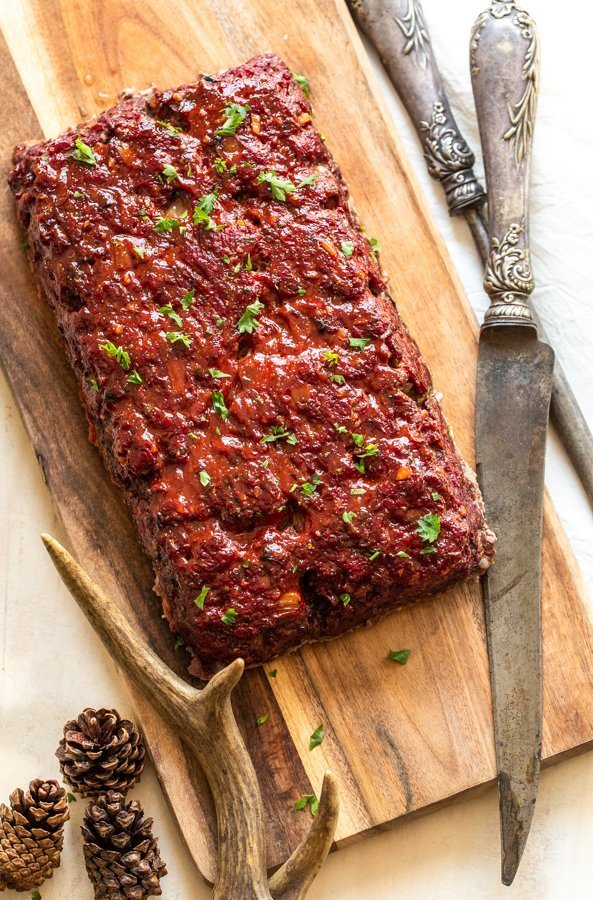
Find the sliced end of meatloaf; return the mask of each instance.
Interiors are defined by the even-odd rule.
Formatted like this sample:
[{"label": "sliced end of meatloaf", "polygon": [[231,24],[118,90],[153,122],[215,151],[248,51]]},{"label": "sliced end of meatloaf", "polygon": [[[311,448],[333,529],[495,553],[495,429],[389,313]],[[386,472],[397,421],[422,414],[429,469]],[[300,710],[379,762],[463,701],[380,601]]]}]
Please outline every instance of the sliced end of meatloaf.
[{"label": "sliced end of meatloaf", "polygon": [[462,462],[432,390],[429,373],[388,294],[375,250],[362,233],[349,204],[347,186],[312,121],[309,101],[281,59],[267,54],[223,73],[177,89],[136,96],[54,140],[16,149],[11,185],[42,296],[50,303],[79,383],[92,437],[131,509],[144,548],[153,561],[166,618],[195,658],[190,670],[204,677],[239,655],[251,666],[313,639],[330,637],[482,571],[490,563],[494,539],[485,524],[479,489]]}]

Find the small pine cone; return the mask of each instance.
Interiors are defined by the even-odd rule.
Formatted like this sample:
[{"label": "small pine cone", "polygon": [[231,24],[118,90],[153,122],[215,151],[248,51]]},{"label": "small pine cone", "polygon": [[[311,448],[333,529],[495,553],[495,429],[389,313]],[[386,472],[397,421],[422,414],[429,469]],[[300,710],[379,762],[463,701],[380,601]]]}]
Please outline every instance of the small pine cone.
[{"label": "small pine cone", "polygon": [[144,767],[145,748],[141,735],[131,721],[121,718],[116,710],[86,708],[75,720],[67,722],[64,728],[64,735],[56,752],[64,779],[74,790],[84,796],[95,797],[109,790],[119,791],[124,794],[139,781]]},{"label": "small pine cone", "polygon": [[152,835],[153,819],[143,819],[143,809],[137,801],[132,801],[126,805],[124,795],[115,791],[110,791],[87,805],[81,829],[84,841],[83,848],[87,872],[95,890],[95,898],[105,898],[109,900],[121,900],[128,897],[132,900],[161,895],[160,879],[168,873],[158,851],[158,839]]},{"label": "small pine cone", "polygon": [[30,891],[52,876],[54,869],[60,866],[60,856],[63,844],[63,825],[69,818],[68,802],[65,790],[55,780],[45,781],[38,779],[31,782],[27,792],[17,788],[10,796],[10,807],[0,804],[0,890],[7,888],[19,891]]}]

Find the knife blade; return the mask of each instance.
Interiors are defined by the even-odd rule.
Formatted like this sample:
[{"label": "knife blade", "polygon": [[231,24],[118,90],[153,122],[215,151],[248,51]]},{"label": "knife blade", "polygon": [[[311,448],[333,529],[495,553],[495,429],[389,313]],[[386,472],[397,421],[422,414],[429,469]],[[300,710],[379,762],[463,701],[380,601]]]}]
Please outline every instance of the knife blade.
[{"label": "knife blade", "polygon": [[541,753],[542,695],[540,599],[542,518],[546,437],[554,366],[554,351],[539,338],[528,300],[534,287],[528,239],[529,175],[539,72],[538,36],[533,19],[513,2],[494,0],[473,26],[470,54],[472,82],[483,149],[489,204],[489,252],[483,285],[491,301],[480,332],[476,405],[476,450],[478,477],[484,498],[487,520],[498,537],[496,561],[483,580],[493,709],[500,812],[503,884],[512,884],[529,834],[537,794]]}]

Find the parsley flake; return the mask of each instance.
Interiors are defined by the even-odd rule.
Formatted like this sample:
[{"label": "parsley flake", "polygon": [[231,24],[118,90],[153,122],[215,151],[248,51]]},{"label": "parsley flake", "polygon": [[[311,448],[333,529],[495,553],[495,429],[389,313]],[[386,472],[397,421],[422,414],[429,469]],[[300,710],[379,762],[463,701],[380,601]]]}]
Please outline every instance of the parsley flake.
[{"label": "parsley flake", "polygon": [[311,751],[321,744],[324,738],[324,730],[323,725],[320,725],[313,733],[310,737],[309,746],[309,750]]},{"label": "parsley flake", "polygon": [[256,317],[264,308],[264,304],[257,300],[248,305],[236,325],[237,330],[241,333],[246,333],[251,334],[260,324]]},{"label": "parsley flake", "polygon": [[186,310],[190,307],[194,299],[195,295],[195,289],[192,289],[183,295],[180,302],[183,309]]},{"label": "parsley flake", "polygon": [[93,149],[82,141],[80,138],[76,138],[75,143],[75,148],[71,154],[72,158],[77,161],[93,167],[97,165],[97,161]]},{"label": "parsley flake", "polygon": [[216,186],[213,191],[209,194],[202,196],[194,208],[193,215],[193,221],[195,225],[203,225],[206,231],[210,231],[217,228],[216,224],[211,217],[211,214],[217,201],[218,193],[218,186]]},{"label": "parsley flake", "polygon": [[269,671],[269,677],[275,678],[277,675],[277,669],[274,669]]},{"label": "parsley flake", "polygon": [[263,725],[269,718],[270,713],[266,713],[266,714],[259,716],[256,720],[256,724],[259,726]]},{"label": "parsley flake", "polygon": [[285,439],[287,443],[294,445],[297,443],[297,439],[295,435],[289,432],[281,424],[276,426],[272,426],[269,434],[264,436],[260,441],[261,444],[271,443],[280,440]]},{"label": "parsley flake", "polygon": [[305,794],[295,804],[294,811],[302,811],[308,807],[311,814],[314,818],[318,810],[319,802],[317,798],[314,794]]},{"label": "parsley flake", "polygon": [[347,511],[342,514],[342,520],[347,524],[352,524],[353,522],[353,518],[356,517],[356,513],[353,511]]},{"label": "parsley flake", "polygon": [[99,391],[99,387],[97,382],[96,379],[89,379],[89,383],[94,391],[98,393]]},{"label": "parsley flake", "polygon": [[409,649],[403,649],[405,650],[393,651],[389,651],[387,655],[388,659],[401,665],[405,665],[410,657],[412,651]]},{"label": "parsley flake", "polygon": [[211,478],[207,471],[201,470],[199,473],[199,478],[200,482],[203,487],[207,487],[211,482]]},{"label": "parsley flake", "polygon": [[362,488],[358,488],[354,487],[356,488],[351,488],[350,493],[354,496],[360,496],[365,494],[366,493],[366,489]]},{"label": "parsley flake", "polygon": [[77,802],[77,800],[75,796],[71,793],[68,792],[66,796],[67,796],[67,801],[69,804],[72,803]]},{"label": "parsley flake", "polygon": [[171,303],[169,303],[164,306],[160,307],[158,311],[161,315],[165,315],[169,317],[178,327],[182,327],[182,320],[178,313],[174,310]]},{"label": "parsley flake", "polygon": [[351,602],[351,595],[348,593],[343,593],[340,595],[340,599],[345,607],[346,606]]},{"label": "parsley flake", "polygon": [[432,492],[431,495],[432,500],[436,502],[437,501],[442,498],[438,492]]},{"label": "parsley flake", "polygon": [[181,132],[181,128],[175,126],[170,123],[166,122],[162,120],[157,120],[157,124],[165,128],[170,134],[175,135],[179,134]]},{"label": "parsley flake", "polygon": [[260,172],[257,179],[260,184],[265,183],[269,185],[271,192],[273,198],[282,202],[286,201],[286,193],[292,193],[296,190],[296,186],[288,179],[283,179],[277,175],[273,170],[266,172]]},{"label": "parsley flake", "polygon": [[143,248],[137,245],[133,245],[132,249],[137,255],[140,259],[144,259],[145,257],[145,252]]},{"label": "parsley flake", "polygon": [[306,482],[301,485],[301,489],[303,493],[307,496],[312,496],[321,482],[317,473],[314,473],[310,482]]},{"label": "parsley flake", "polygon": [[371,338],[354,338],[349,338],[349,343],[350,347],[360,350],[364,350],[370,342]]},{"label": "parsley flake", "polygon": [[341,244],[341,251],[344,256],[348,257],[352,256],[354,249],[354,241],[342,241]]},{"label": "parsley flake", "polygon": [[199,595],[195,598],[194,603],[200,610],[204,610],[204,603],[211,589],[205,585],[201,589]]},{"label": "parsley flake", "polygon": [[165,164],[162,171],[162,175],[166,178],[167,184],[171,184],[174,179],[178,178],[178,172],[173,166],[169,164]]},{"label": "parsley flake", "polygon": [[175,228],[179,228],[182,226],[182,222],[174,218],[168,217],[159,217],[155,223],[154,228],[155,232],[161,234],[168,233],[172,233]]},{"label": "parsley flake", "polygon": [[212,391],[211,397],[212,399],[212,404],[214,412],[221,416],[222,420],[225,421],[229,418],[230,414],[226,406],[222,392],[218,391]]},{"label": "parsley flake", "polygon": [[101,349],[105,351],[109,356],[115,359],[117,363],[119,363],[124,371],[130,370],[131,360],[129,353],[120,346],[116,346],[113,342],[109,341],[99,345]]},{"label": "parsley flake", "polygon": [[306,97],[309,98],[310,96],[310,88],[307,76],[293,72],[291,72],[293,78],[301,88]]},{"label": "parsley flake", "polygon": [[381,551],[380,550],[376,550],[371,553],[369,557],[369,561],[373,562],[374,561],[381,555]]},{"label": "parsley flake", "polygon": [[235,624],[238,614],[233,608],[228,608],[226,613],[221,616],[221,621],[226,625],[230,626]]},{"label": "parsley flake", "polygon": [[432,544],[438,539],[441,527],[441,519],[439,515],[430,513],[420,518],[418,521],[416,530],[422,541]]},{"label": "parsley flake", "polygon": [[406,552],[402,550],[403,551],[399,551],[396,553],[396,557],[401,558],[410,558],[409,554]]},{"label": "parsley flake", "polygon": [[377,240],[375,237],[371,237],[369,240],[371,246],[371,250],[373,254],[376,254],[380,253],[380,248]]},{"label": "parsley flake", "polygon": [[32,892],[31,896],[31,900],[42,900],[42,896],[40,892],[36,889],[35,888]]},{"label": "parsley flake", "polygon": [[234,136],[238,128],[244,121],[250,108],[248,105],[244,105],[233,103],[224,108],[224,112],[226,119],[222,126],[215,130],[215,135],[225,137]]},{"label": "parsley flake", "polygon": [[223,372],[216,368],[209,368],[209,374],[214,378],[222,379],[231,378],[231,375]]},{"label": "parsley flake", "polygon": [[184,345],[186,349],[189,349],[191,345],[191,337],[185,333],[179,332],[167,332],[165,336],[167,340],[172,344],[180,342]]},{"label": "parsley flake", "polygon": [[139,372],[135,368],[128,377],[127,380],[130,383],[139,385],[143,383],[143,380]]}]

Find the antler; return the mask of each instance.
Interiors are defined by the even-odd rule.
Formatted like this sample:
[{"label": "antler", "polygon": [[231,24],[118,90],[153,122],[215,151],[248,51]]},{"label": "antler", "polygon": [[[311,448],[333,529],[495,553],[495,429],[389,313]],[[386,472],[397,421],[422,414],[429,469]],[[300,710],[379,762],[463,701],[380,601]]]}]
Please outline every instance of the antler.
[{"label": "antler", "polygon": [[255,771],[233,714],[229,696],[244,671],[244,663],[239,658],[214,676],[202,691],[194,688],[174,673],[132,629],[129,622],[114,603],[55,539],[44,533],[42,539],[63,581],[114,659],[167,723],[176,731],[196,755],[206,775],[215,803],[218,834],[218,870],[212,896],[215,900],[271,900],[275,897],[285,900],[299,900],[304,897],[330,849],[338,816],[338,791],[331,772],[325,775],[317,814],[309,833],[268,884],[265,855],[265,840],[262,800]]}]

